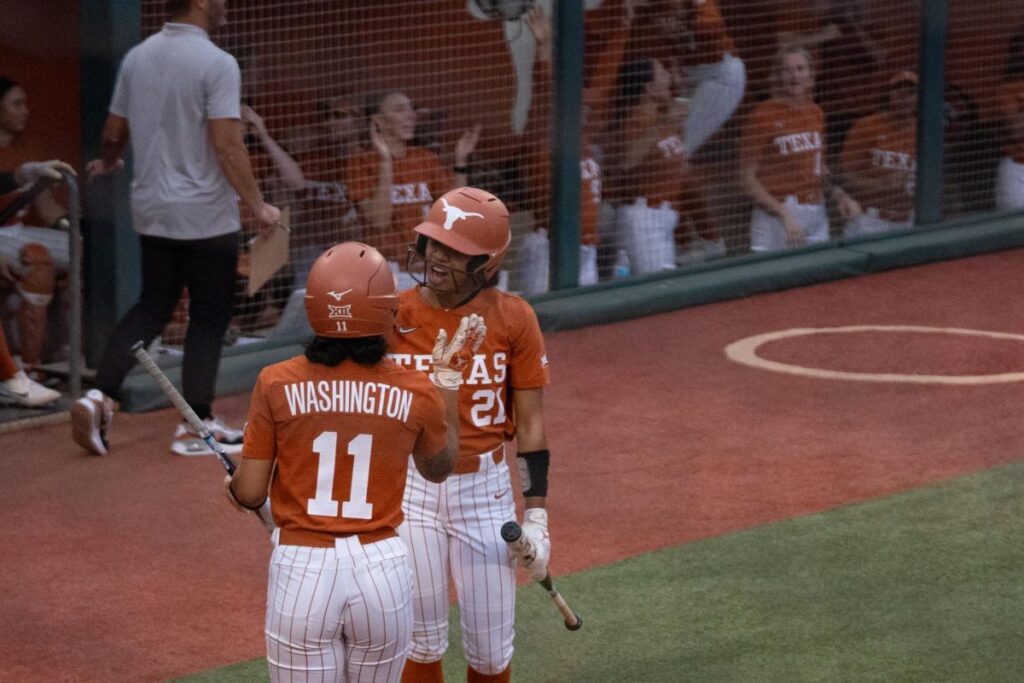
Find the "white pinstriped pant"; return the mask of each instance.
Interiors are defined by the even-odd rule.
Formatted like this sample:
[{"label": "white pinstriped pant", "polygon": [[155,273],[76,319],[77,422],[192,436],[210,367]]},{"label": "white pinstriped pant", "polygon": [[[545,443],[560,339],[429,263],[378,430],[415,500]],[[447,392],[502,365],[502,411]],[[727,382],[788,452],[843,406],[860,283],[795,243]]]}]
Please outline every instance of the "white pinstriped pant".
[{"label": "white pinstriped pant", "polygon": [[411,639],[410,571],[403,542],[397,536],[363,546],[356,537],[337,539],[335,548],[319,548],[277,544],[279,529],[274,534],[275,547],[270,563],[265,631],[270,681],[309,682],[393,683],[399,681]]},{"label": "white pinstriped pant", "polygon": [[413,570],[413,644],[409,658],[420,663],[440,660],[448,646],[449,573],[454,582],[458,598],[464,650],[467,662],[476,671],[483,674],[499,674],[510,664],[513,648],[515,600],[515,563],[500,535],[501,524],[516,518],[509,471],[506,461],[496,464],[488,453],[480,456],[481,468],[477,473],[454,474],[441,484],[428,483],[410,463],[404,502],[405,520],[398,530],[408,547]]}]

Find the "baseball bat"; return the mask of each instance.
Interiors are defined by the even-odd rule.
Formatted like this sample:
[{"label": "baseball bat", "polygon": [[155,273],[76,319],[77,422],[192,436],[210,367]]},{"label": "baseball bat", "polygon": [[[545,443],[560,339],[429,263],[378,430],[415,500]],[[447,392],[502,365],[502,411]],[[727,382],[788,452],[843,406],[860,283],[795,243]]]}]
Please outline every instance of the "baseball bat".
[{"label": "baseball bat", "polygon": [[[227,473],[233,476],[237,468],[232,458],[214,438],[203,422],[147,352],[143,341],[138,341],[131,348],[135,357],[192,428],[215,454]],[[268,498],[256,513],[268,530],[273,532],[275,525],[271,515]]]},{"label": "baseball bat", "polygon": [[[537,581],[547,592],[562,615],[567,629],[573,631],[579,630],[582,625],[582,618],[569,607],[565,600],[555,587],[548,572],[543,578]],[[509,521],[502,525],[500,532],[504,541],[509,544],[516,555],[521,556],[530,549],[523,535],[521,526],[515,521]]]}]

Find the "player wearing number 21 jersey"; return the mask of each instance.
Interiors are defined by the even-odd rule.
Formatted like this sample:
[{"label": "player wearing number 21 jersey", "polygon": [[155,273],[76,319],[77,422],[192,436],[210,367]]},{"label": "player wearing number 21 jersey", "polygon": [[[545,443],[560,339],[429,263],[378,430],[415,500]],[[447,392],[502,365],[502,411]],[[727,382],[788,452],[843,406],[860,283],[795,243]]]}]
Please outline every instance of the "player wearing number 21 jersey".
[{"label": "player wearing number 21 jersey", "polygon": [[405,521],[398,530],[409,549],[414,571],[413,604],[413,644],[402,680],[407,683],[442,682],[441,659],[448,646],[449,576],[454,583],[458,600],[469,681],[509,681],[513,647],[515,592],[514,561],[500,535],[501,525],[517,517],[504,441],[515,437],[525,503],[524,537],[532,540],[538,555],[523,559],[526,569],[544,575],[550,550],[547,534],[546,487],[548,454],[540,400],[549,377],[542,335],[534,312],[523,299],[492,287],[510,241],[509,212],[498,198],[479,189],[464,187],[447,192],[433,205],[425,221],[415,228],[418,238],[409,260],[408,273],[421,277],[421,285],[402,292],[391,358],[408,367],[426,372],[431,370],[431,350],[438,332],[467,315],[478,314],[487,321],[487,335],[465,370],[459,406],[460,448],[452,476],[438,485],[410,470],[404,500]]},{"label": "player wearing number 21 jersey", "polygon": [[226,480],[231,499],[243,508],[258,508],[269,494],[276,528],[270,570],[265,634],[272,681],[398,681],[411,639],[410,570],[404,545],[397,535],[407,468],[412,464],[426,480],[442,482],[454,466],[458,445],[458,396],[462,373],[450,366],[464,343],[471,350],[483,332],[479,318],[458,319],[448,330],[459,329],[449,344],[443,334],[433,348],[435,371],[431,377],[403,368],[384,357],[398,304],[393,276],[385,258],[367,244],[347,243],[330,248],[311,266],[305,306],[315,336],[301,355],[263,369],[253,391],[245,432],[243,460],[233,479]]}]

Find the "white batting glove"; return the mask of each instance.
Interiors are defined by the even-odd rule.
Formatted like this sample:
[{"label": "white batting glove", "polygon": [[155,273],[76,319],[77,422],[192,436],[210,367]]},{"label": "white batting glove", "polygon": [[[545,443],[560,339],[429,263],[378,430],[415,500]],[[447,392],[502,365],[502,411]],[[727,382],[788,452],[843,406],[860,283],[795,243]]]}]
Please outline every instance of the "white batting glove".
[{"label": "white batting glove", "polygon": [[57,160],[42,162],[27,162],[21,165],[18,170],[18,177],[23,184],[32,184],[43,179],[58,181],[62,178],[61,172],[67,172],[75,176],[75,170],[69,165],[64,162]]},{"label": "white batting glove", "polygon": [[550,556],[550,540],[547,526],[548,522],[547,510],[543,508],[530,508],[525,510],[522,526],[523,538],[528,549],[521,555],[523,567],[529,571],[533,580],[538,581],[544,579],[547,575]]},{"label": "white batting glove", "polygon": [[431,381],[440,389],[457,390],[463,381],[462,372],[470,363],[473,356],[482,344],[486,334],[486,328],[483,318],[475,313],[463,318],[450,344],[445,329],[440,329],[432,353],[433,371],[430,375]]}]

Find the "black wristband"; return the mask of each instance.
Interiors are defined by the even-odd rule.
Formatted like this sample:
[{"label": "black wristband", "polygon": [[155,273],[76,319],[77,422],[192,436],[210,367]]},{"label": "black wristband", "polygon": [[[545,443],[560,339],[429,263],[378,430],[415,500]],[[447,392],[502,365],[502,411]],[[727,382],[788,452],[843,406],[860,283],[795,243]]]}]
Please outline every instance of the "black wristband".
[{"label": "black wristband", "polygon": [[548,475],[550,455],[549,450],[545,449],[537,451],[518,453],[518,461],[522,490],[524,497],[547,497]]},{"label": "black wristband", "polygon": [[453,166],[453,172],[457,174],[470,174],[470,167],[466,165],[459,166]]}]

